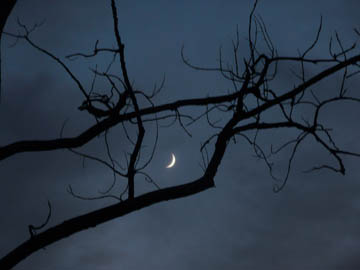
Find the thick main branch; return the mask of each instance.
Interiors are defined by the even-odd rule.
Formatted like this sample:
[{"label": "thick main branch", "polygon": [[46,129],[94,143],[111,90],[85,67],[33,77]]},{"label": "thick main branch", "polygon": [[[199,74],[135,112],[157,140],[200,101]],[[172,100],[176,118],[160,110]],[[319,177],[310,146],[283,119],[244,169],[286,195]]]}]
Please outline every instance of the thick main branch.
[{"label": "thick main branch", "polygon": [[85,230],[111,220],[125,215],[132,212],[149,206],[162,201],[172,200],[192,195],[198,193],[214,186],[212,179],[203,177],[189,183],[155,191],[140,196],[134,199],[129,200],[94,211],[87,214],[70,219],[39,234],[31,238],[20,245],[0,260],[0,269],[5,270],[10,269],[36,251],[58,241],[78,232]]},{"label": "thick main branch", "polygon": [[[23,152],[48,151],[57,149],[76,148],[82,146],[106,130],[124,121],[127,121],[131,119],[136,118],[137,114],[136,112],[132,112],[120,115],[113,115],[99,122],[76,137],[55,139],[53,140],[32,140],[15,142],[5,146],[0,147],[0,160],[3,160],[15,154]],[[217,104],[234,100],[240,94],[235,93],[230,95],[225,95],[213,97],[181,100],[171,103],[161,105],[154,107],[149,107],[139,110],[139,114],[142,116],[167,111],[174,111],[179,108],[189,106],[205,106],[211,104]]]}]

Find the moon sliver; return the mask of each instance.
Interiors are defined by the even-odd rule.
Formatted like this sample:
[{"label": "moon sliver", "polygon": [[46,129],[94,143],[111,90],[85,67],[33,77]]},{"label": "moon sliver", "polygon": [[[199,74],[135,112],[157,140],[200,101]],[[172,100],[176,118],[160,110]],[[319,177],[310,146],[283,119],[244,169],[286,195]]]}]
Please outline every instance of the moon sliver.
[{"label": "moon sliver", "polygon": [[174,154],[173,153],[171,154],[172,158],[171,162],[165,167],[167,168],[171,168],[175,165],[176,159]]}]

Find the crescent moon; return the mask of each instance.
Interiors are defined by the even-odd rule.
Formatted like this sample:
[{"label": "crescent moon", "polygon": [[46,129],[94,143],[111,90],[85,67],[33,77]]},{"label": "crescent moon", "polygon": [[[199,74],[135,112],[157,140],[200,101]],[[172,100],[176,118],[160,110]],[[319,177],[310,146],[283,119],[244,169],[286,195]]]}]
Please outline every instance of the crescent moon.
[{"label": "crescent moon", "polygon": [[169,165],[166,166],[166,168],[171,168],[175,165],[176,159],[174,154],[170,154],[172,155],[172,160]]}]

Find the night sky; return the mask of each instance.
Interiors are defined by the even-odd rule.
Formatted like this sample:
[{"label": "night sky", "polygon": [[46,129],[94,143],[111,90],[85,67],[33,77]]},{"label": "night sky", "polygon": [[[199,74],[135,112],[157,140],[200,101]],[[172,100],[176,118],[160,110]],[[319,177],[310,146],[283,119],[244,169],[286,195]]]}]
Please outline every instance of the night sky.
[{"label": "night sky", "polygon": [[[251,147],[244,140],[229,146],[215,179],[216,187],[191,197],[157,204],[72,236],[37,252],[16,266],[15,270],[120,269],[326,269],[360,269],[360,178],[359,159],[343,158],[348,172],[343,176],[329,171],[303,172],[315,165],[334,161],[310,138],[305,141],[295,158],[293,168],[287,186],[279,193],[272,192],[274,183],[264,162],[255,158]],[[220,46],[225,60],[232,60],[231,40],[235,38],[238,26],[243,56],[247,56],[247,31],[249,15],[253,1],[122,1],[117,1],[120,31],[124,43],[129,76],[136,89],[149,91],[166,76],[164,88],[155,101],[160,104],[180,99],[225,94],[233,86],[219,74],[192,70],[183,63],[180,52],[183,45],[186,58],[196,65],[214,67],[218,65]],[[1,188],[0,193],[0,253],[1,257],[29,238],[28,224],[40,225],[48,214],[47,200],[52,204],[52,217],[48,226],[53,226],[65,220],[116,202],[110,199],[95,201],[85,201],[74,198],[66,190],[69,184],[78,195],[95,196],[112,184],[112,173],[102,165],[89,160],[85,161],[67,150],[18,154],[1,162],[0,169]],[[0,144],[4,145],[18,140],[58,138],[64,122],[63,136],[75,136],[95,122],[93,118],[77,109],[83,101],[80,91],[59,65],[21,40],[13,47],[14,39],[5,36],[1,44],[3,55],[3,89],[0,107]],[[31,35],[35,42],[63,59],[86,86],[90,88],[92,76],[90,68],[105,69],[112,57],[105,53],[91,60],[79,58],[75,61],[64,60],[65,56],[72,53],[91,52],[97,39],[101,48],[115,46],[110,1],[70,1],[18,0],[4,30],[15,33],[20,30],[15,18],[30,26],[37,22],[46,22]],[[256,12],[262,16],[279,54],[297,56],[297,50],[305,50],[315,37],[321,14],[323,18],[323,28],[318,45],[310,56],[317,57],[328,57],[328,41],[336,30],[347,47],[358,38],[352,29],[359,26],[360,1],[318,0],[287,1],[281,0],[261,1]],[[190,126],[191,137],[177,124],[169,128],[160,128],[159,143],[152,163],[146,170],[162,188],[190,181],[202,175],[200,144],[215,132],[204,120]],[[321,117],[332,128],[339,145],[345,149],[360,152],[359,105],[345,103],[330,107]],[[123,150],[129,149],[124,132],[120,126],[109,133],[113,156],[123,163]],[[279,145],[292,135],[290,131],[262,133],[260,139],[265,149],[269,151],[270,144]],[[287,90],[298,82],[291,73],[291,65],[281,67],[277,83],[278,89]],[[312,87],[324,96],[338,89],[342,77],[340,73]],[[102,137],[79,149],[84,153],[107,157]],[[290,152],[285,151],[276,156],[276,173],[283,175]],[[144,155],[149,155],[155,138],[155,127],[149,124]],[[138,178],[136,194],[154,190],[154,186]],[[353,95],[359,97],[360,80],[354,77],[347,86]],[[172,152],[177,156],[175,168],[165,169]],[[125,187],[125,182],[119,179],[113,192],[118,195]],[[316,74],[322,67],[307,69],[309,76]],[[183,112],[198,114],[204,110],[187,109]],[[105,89],[107,85],[99,79],[97,89]],[[130,134],[135,134],[136,128],[128,126]],[[213,115],[215,121],[227,115]]]}]

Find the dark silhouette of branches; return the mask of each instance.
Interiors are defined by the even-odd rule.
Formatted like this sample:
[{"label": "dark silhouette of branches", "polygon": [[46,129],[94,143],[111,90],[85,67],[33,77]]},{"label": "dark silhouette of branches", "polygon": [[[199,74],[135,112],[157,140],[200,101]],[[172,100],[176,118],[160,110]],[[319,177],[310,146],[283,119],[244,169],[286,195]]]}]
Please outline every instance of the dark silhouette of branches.
[{"label": "dark silhouette of branches", "polygon": [[[26,42],[61,66],[80,91],[84,99],[78,109],[96,120],[94,124],[76,136],[63,138],[62,131],[60,137],[52,140],[39,140],[19,141],[0,147],[0,161],[23,152],[51,151],[58,149],[67,149],[83,158],[98,162],[112,171],[114,176],[112,184],[97,196],[89,197],[76,194],[70,185],[67,190],[71,196],[84,200],[111,198],[116,200],[115,204],[65,221],[53,227],[44,229],[50,218],[51,210],[45,223],[41,227],[29,226],[31,237],[0,260],[0,269],[10,269],[36,251],[73,234],[162,201],[172,200],[196,194],[214,186],[216,174],[228,145],[241,139],[250,144],[256,157],[264,161],[275,182],[273,191],[278,192],[283,189],[288,181],[294,159],[298,150],[308,137],[312,137],[329,155],[336,162],[336,166],[326,163],[315,166],[308,171],[328,169],[338,173],[345,174],[344,156],[360,157],[360,154],[339,148],[330,128],[322,123],[319,116],[327,105],[346,101],[358,103],[360,99],[349,95],[346,86],[348,80],[359,73],[360,54],[356,52],[356,43],[346,48],[337,33],[329,42],[329,58],[313,58],[309,56],[319,41],[322,28],[322,17],[313,40],[303,52],[298,52],[298,56],[281,56],[276,49],[262,17],[256,14],[257,0],[250,13],[247,37],[249,53],[248,57],[241,57],[239,49],[240,36],[237,28],[236,38],[233,42],[233,63],[229,64],[223,59],[221,49],[219,53],[219,65],[215,67],[204,67],[196,65],[186,58],[184,46],[181,50],[182,61],[192,69],[208,72],[218,72],[234,86],[226,95],[180,100],[164,104],[154,103],[154,98],[162,89],[164,81],[150,93],[136,88],[131,82],[125,59],[125,45],[121,38],[115,0],[111,0],[114,36],[116,45],[112,48],[101,48],[97,40],[91,53],[71,53],[64,61],[32,40],[31,33],[36,27],[30,30],[18,21],[22,34],[1,33]],[[150,165],[155,152],[158,139],[158,127],[167,125],[163,122],[169,118],[173,120],[168,126],[178,124],[191,137],[189,126],[204,118],[214,131],[201,145],[203,175],[178,186],[162,188],[157,184],[154,177],[143,171]],[[106,70],[93,69],[93,83],[88,90],[66,63],[66,59],[73,60],[84,58],[94,59],[103,54],[111,54],[113,58]],[[122,163],[113,158],[111,146],[107,138],[107,132],[117,125],[123,126],[123,131],[132,149],[130,153],[124,153],[124,159]],[[294,129],[297,134],[277,147],[271,146],[269,152],[258,140],[259,133],[275,129]],[[297,85],[288,89],[278,89],[273,82],[279,75],[278,65],[284,63],[290,63],[297,66],[299,71],[294,73]],[[320,99],[318,91],[311,88],[318,83],[339,72],[343,72],[342,80],[336,93],[327,99]],[[75,150],[96,138],[103,138],[106,148],[107,160]],[[285,176],[279,177],[274,174],[272,157],[285,150],[290,149]],[[145,160],[141,155],[144,150],[144,138],[151,135],[144,126],[145,122],[153,123],[156,127],[155,141],[149,158]],[[136,196],[136,179],[140,176],[153,185],[156,190]],[[95,91],[94,81],[99,77],[105,78],[108,83],[108,90],[106,94]],[[119,194],[113,194],[113,188],[118,177],[126,181],[126,188]],[[306,71],[309,66],[314,65],[320,66],[325,64],[322,70],[313,76],[307,76]],[[203,113],[196,115],[182,113],[185,107],[203,108]],[[136,136],[131,136],[128,130],[128,125],[135,125],[137,129]],[[113,72],[112,65],[115,61],[119,61],[120,71]],[[267,120],[274,109],[280,114],[271,121]],[[311,114],[311,118],[304,116],[304,106]],[[140,98],[145,99],[148,105],[144,106],[139,102]],[[260,41],[265,46],[265,50],[260,51],[259,46]],[[221,116],[221,121],[213,118],[214,113]],[[355,35],[360,36],[358,29],[354,29]]]}]

